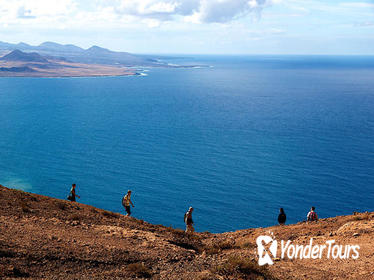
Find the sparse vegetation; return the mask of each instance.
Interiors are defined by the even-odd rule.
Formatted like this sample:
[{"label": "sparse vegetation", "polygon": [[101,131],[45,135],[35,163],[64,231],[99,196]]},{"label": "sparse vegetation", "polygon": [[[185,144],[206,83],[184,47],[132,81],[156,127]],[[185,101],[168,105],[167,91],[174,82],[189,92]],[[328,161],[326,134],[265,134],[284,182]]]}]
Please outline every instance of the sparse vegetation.
[{"label": "sparse vegetation", "polygon": [[257,246],[253,243],[249,242],[246,242],[242,244],[241,243],[240,248],[244,248],[242,249],[247,248],[254,248]]},{"label": "sparse vegetation", "polygon": [[150,278],[152,277],[152,271],[143,264],[141,263],[132,263],[127,266],[127,268],[130,272],[134,273],[137,277]]},{"label": "sparse vegetation", "polygon": [[238,275],[245,275],[247,279],[259,279],[276,280],[268,271],[265,267],[261,267],[255,262],[243,257],[237,256],[230,256],[228,260],[225,264],[217,266],[214,272],[221,275],[226,276],[234,276],[238,277]]},{"label": "sparse vegetation", "polygon": [[82,221],[83,217],[84,218],[82,215],[76,214],[72,214],[74,215],[71,215],[69,219],[73,221]]},{"label": "sparse vegetation", "polygon": [[205,250],[207,254],[212,255],[217,254],[223,250],[233,249],[238,248],[233,241],[227,240],[223,241],[221,241],[210,245],[205,247]]},{"label": "sparse vegetation", "polygon": [[[90,272],[85,276],[97,275],[102,278],[125,279],[194,279],[202,280],[225,279],[251,279],[274,280],[276,276],[282,279],[324,279],[327,270],[332,278],[341,279],[341,275],[352,273],[353,278],[359,278],[364,271],[370,279],[370,269],[352,270],[353,262],[339,262],[339,268],[336,268],[336,262],[310,263],[310,273],[294,262],[278,259],[273,266],[257,266],[256,236],[263,234],[265,229],[250,229],[237,232],[220,234],[202,233],[187,234],[181,229],[150,224],[132,217],[125,218],[119,214],[85,205],[7,189],[0,187],[1,233],[4,237],[0,239],[0,279],[26,278],[39,279],[59,279],[82,278],[82,271]],[[341,216],[310,224],[302,224],[273,228],[278,240],[296,239],[295,244],[303,244],[318,235],[323,239],[328,238],[335,239],[338,244],[362,244],[360,251],[363,257],[354,262],[354,265],[363,267],[373,263],[372,251],[374,226],[373,213],[356,213],[356,216]],[[80,270],[72,270],[72,265],[79,264]],[[37,203],[32,197],[37,197]]]},{"label": "sparse vegetation", "polygon": [[61,210],[65,210],[66,208],[66,203],[65,203],[61,201],[57,201],[56,204],[57,208]]},{"label": "sparse vegetation", "polygon": [[31,213],[31,210],[28,204],[26,203],[28,202],[22,201],[20,203],[21,208],[24,213]]},{"label": "sparse vegetation", "polygon": [[117,213],[116,213],[109,211],[104,211],[102,212],[103,216],[104,216],[108,218],[118,218],[121,216]]},{"label": "sparse vegetation", "polygon": [[355,213],[354,216],[353,215],[351,221],[369,220],[371,217],[372,216],[368,213]]}]

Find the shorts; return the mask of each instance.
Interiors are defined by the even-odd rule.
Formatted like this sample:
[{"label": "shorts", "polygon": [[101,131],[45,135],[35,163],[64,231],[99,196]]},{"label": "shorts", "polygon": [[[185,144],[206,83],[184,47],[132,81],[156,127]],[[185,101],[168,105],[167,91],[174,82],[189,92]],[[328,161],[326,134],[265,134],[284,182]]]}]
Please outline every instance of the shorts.
[{"label": "shorts", "polygon": [[126,213],[127,212],[130,216],[131,213],[130,206],[125,206]]}]

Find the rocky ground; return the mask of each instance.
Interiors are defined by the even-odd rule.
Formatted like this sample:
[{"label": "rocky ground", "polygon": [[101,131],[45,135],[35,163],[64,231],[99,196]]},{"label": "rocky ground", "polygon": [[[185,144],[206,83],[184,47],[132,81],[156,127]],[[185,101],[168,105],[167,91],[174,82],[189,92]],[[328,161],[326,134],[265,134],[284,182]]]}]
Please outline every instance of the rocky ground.
[{"label": "rocky ground", "polygon": [[[311,279],[374,279],[374,213],[366,213],[325,219],[313,224],[300,223],[295,225],[250,229],[221,234],[199,233],[187,236],[183,231],[149,223],[90,206],[10,189],[0,186],[0,279],[147,279]],[[291,240],[296,244],[308,244],[312,236],[316,245],[333,239],[339,244],[359,244],[359,259],[342,259],[293,260],[274,258],[274,265],[261,267],[257,266],[256,239],[259,235],[267,234],[270,230],[277,240]]]}]

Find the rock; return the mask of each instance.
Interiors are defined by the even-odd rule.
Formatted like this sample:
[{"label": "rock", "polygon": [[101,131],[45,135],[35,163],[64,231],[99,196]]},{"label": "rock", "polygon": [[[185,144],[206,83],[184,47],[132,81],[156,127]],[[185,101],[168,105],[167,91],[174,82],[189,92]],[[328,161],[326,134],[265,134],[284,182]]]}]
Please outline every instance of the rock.
[{"label": "rock", "polygon": [[353,237],[357,237],[361,235],[359,233],[355,233],[354,232]]}]

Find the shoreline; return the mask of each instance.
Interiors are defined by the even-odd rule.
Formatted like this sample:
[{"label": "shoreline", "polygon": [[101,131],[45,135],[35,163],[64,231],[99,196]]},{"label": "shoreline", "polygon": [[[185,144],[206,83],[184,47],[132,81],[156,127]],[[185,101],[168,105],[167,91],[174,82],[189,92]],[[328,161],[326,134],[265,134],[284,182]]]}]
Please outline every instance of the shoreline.
[{"label": "shoreline", "polygon": [[143,76],[138,73],[126,73],[124,74],[102,74],[82,75],[0,75],[0,78],[85,78],[106,77],[112,77],[131,76]]}]

